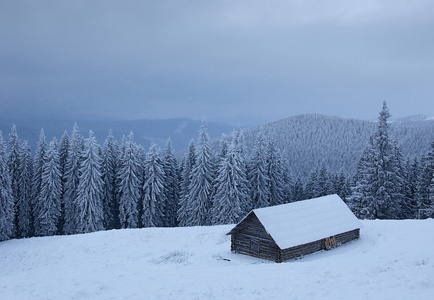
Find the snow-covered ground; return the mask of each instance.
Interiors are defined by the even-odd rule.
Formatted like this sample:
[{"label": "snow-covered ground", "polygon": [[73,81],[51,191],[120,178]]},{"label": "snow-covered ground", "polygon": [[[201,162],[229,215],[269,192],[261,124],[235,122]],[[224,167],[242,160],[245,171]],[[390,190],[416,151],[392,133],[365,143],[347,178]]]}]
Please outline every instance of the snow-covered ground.
[{"label": "snow-covered ground", "polygon": [[364,221],[360,239],[330,251],[324,251],[279,264],[230,252],[230,237],[225,235],[233,226],[224,226],[183,228],[117,230],[72,236],[63,236],[12,240],[0,243],[0,299],[196,299],[395,299],[434,299],[434,219],[420,221]]}]

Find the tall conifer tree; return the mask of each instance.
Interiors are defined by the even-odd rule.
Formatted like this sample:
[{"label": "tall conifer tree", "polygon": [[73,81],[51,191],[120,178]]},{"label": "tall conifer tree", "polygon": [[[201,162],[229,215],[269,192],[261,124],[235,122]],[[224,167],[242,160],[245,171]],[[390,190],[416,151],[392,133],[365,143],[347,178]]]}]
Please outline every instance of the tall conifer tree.
[{"label": "tall conifer tree", "polygon": [[36,152],[34,158],[33,170],[32,191],[33,220],[34,224],[33,225],[35,234],[40,231],[38,219],[37,219],[40,214],[38,210],[37,202],[40,197],[41,190],[41,186],[43,170],[45,163],[47,148],[47,144],[45,134],[43,129],[41,129],[39,140]]},{"label": "tall conifer tree", "polygon": [[400,217],[400,213],[402,194],[402,178],[401,176],[402,164],[396,148],[389,135],[389,127],[388,120],[390,116],[386,103],[384,101],[382,110],[379,117],[378,127],[376,133],[371,137],[370,142],[361,159],[358,166],[358,171],[353,196],[351,197],[352,207],[357,215],[362,218],[375,219],[396,219]]},{"label": "tall conifer tree", "polygon": [[270,206],[269,202],[270,198],[268,186],[269,179],[267,169],[265,153],[265,146],[261,132],[257,137],[255,143],[251,157],[248,166],[248,178],[250,189],[250,197],[252,200],[252,204],[254,209],[259,208]]},{"label": "tall conifer tree", "polygon": [[1,130],[0,132],[0,241],[8,240],[8,239],[12,238],[14,231],[14,200],[12,196],[11,183],[9,174],[9,170],[7,164],[6,147]]},{"label": "tall conifer tree", "polygon": [[216,183],[217,190],[213,200],[213,205],[211,210],[212,214],[212,224],[228,224],[238,222],[245,213],[246,204],[249,197],[247,188],[247,178],[243,159],[233,140],[226,155],[218,168]]},{"label": "tall conifer tree", "polygon": [[116,183],[118,167],[119,153],[119,149],[117,144],[114,138],[111,129],[107,138],[103,146],[102,165],[102,173],[104,184],[104,195],[103,199],[104,213],[104,218],[105,228],[108,229],[120,228],[119,215],[119,203],[117,197],[117,187]]},{"label": "tall conifer tree", "polygon": [[142,223],[144,227],[160,227],[164,225],[166,207],[165,206],[167,202],[166,200],[165,187],[165,177],[164,166],[157,148],[156,144],[152,143],[149,151],[146,156],[146,159],[144,163],[144,168],[145,180],[143,188],[143,210]]},{"label": "tall conifer tree", "polygon": [[177,165],[176,157],[172,148],[171,140],[169,139],[167,142],[163,164],[164,164],[165,182],[164,186],[166,203],[165,208],[165,226],[172,227],[177,226],[177,212],[179,208],[179,187]]},{"label": "tall conifer tree", "polygon": [[178,223],[179,221],[179,226],[190,226],[189,219],[191,212],[189,211],[190,207],[190,200],[189,196],[190,192],[190,185],[192,178],[192,170],[196,162],[196,158],[195,153],[196,153],[194,141],[191,141],[189,145],[188,151],[185,156],[184,160],[181,174],[180,191],[180,196],[179,207],[177,215]]},{"label": "tall conifer tree", "polygon": [[98,154],[98,146],[92,131],[89,132],[89,137],[85,142],[85,147],[80,167],[80,175],[78,189],[78,196],[75,202],[77,209],[77,232],[81,233],[85,233],[97,231],[104,229],[103,222],[103,209],[102,204],[103,190],[103,181],[101,177],[101,159]]},{"label": "tall conifer tree", "polygon": [[33,232],[33,222],[31,200],[32,178],[32,162],[31,151],[27,141],[24,141],[21,146],[20,161],[20,172],[19,187],[19,193],[17,201],[17,217],[18,221],[17,228],[17,237],[28,237],[32,236]]},{"label": "tall conifer tree", "polygon": [[[18,211],[19,207],[18,207],[17,203],[19,196],[20,162],[19,158],[21,150],[18,138],[17,130],[14,124],[11,129],[11,132],[9,136],[7,162],[10,176],[11,184],[12,196],[15,202],[14,206],[15,210],[15,229],[19,228],[18,227],[18,219],[17,217],[19,213]],[[15,234],[18,235],[18,233]]]},{"label": "tall conifer tree", "polygon": [[213,165],[214,160],[212,155],[210,143],[206,128],[206,122],[205,119],[202,123],[195,155],[196,159],[196,162],[191,172],[191,180],[189,188],[188,210],[189,214],[187,223],[192,226],[197,226],[208,225],[210,222],[209,213],[212,203],[210,198],[212,193],[212,185],[214,178],[214,171],[215,169]]},{"label": "tall conifer tree", "polygon": [[80,166],[82,158],[83,142],[83,138],[79,133],[77,124],[75,122],[73,129],[69,145],[69,149],[64,172],[65,181],[62,202],[63,202],[62,206],[64,210],[64,219],[63,234],[72,234],[77,233],[77,228],[78,212],[76,202],[78,195],[78,188],[80,176]]},{"label": "tall conifer tree", "polygon": [[48,236],[56,234],[58,230],[58,224],[61,212],[60,200],[61,194],[61,178],[59,156],[56,139],[54,138],[50,145],[46,155],[42,173],[41,184],[41,192],[36,203],[36,210],[37,214],[35,218],[35,223],[37,224],[35,234],[37,236]]},{"label": "tall conifer tree", "polygon": [[125,137],[121,146],[122,152],[119,168],[118,178],[119,186],[119,217],[121,228],[135,228],[139,227],[139,213],[138,209],[139,201],[141,198],[141,169],[138,151],[137,147],[134,143],[133,138],[133,133],[131,132],[128,138],[128,142]]}]

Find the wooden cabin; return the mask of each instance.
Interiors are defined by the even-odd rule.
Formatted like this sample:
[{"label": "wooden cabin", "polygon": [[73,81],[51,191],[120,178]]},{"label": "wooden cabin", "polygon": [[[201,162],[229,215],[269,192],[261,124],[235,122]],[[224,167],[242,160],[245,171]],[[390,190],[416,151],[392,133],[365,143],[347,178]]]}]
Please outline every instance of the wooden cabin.
[{"label": "wooden cabin", "polygon": [[362,224],[338,195],[331,195],[323,197],[253,210],[228,233],[231,237],[231,251],[280,262],[322,250],[329,249],[359,238]]}]

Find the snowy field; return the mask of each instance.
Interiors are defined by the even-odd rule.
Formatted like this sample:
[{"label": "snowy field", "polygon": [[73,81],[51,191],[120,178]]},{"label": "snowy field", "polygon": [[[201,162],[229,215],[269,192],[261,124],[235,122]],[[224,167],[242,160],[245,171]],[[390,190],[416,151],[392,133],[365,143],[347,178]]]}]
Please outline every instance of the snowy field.
[{"label": "snowy field", "polygon": [[12,240],[0,243],[0,299],[11,299],[279,299],[434,299],[434,219],[421,221],[363,221],[364,226],[361,231],[361,239],[330,251],[324,251],[279,264],[230,252],[230,237],[225,235],[233,226],[196,227],[186,228],[117,230],[72,236],[63,236]]}]

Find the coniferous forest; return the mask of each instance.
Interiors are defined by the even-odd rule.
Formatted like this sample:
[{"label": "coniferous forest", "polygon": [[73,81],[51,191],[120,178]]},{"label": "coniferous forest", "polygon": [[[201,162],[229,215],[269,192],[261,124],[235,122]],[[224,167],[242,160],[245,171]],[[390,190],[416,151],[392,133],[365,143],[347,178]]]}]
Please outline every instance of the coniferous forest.
[{"label": "coniferous forest", "polygon": [[433,217],[434,195],[434,140],[428,152],[415,157],[404,155],[397,140],[391,134],[388,107],[384,103],[374,130],[357,163],[355,172],[334,172],[326,163],[327,157],[322,157],[322,162],[312,169],[302,171],[309,176],[300,176],[301,171],[294,172],[292,161],[278,145],[279,141],[260,131],[247,136],[241,130],[215,141],[210,140],[204,120],[196,142],[192,141],[182,158],[178,159],[169,139],[163,152],[153,142],[148,150],[135,143],[132,132],[118,143],[110,131],[103,145],[98,144],[92,130],[84,137],[75,124],[70,135],[65,131],[59,141],[55,138],[48,142],[42,129],[33,155],[28,143],[19,139],[17,128],[13,125],[8,140],[0,133],[0,240],[38,236],[73,234],[123,228],[195,226],[236,223],[251,209],[313,198],[335,193],[340,195],[357,216],[364,219],[400,219]]}]

